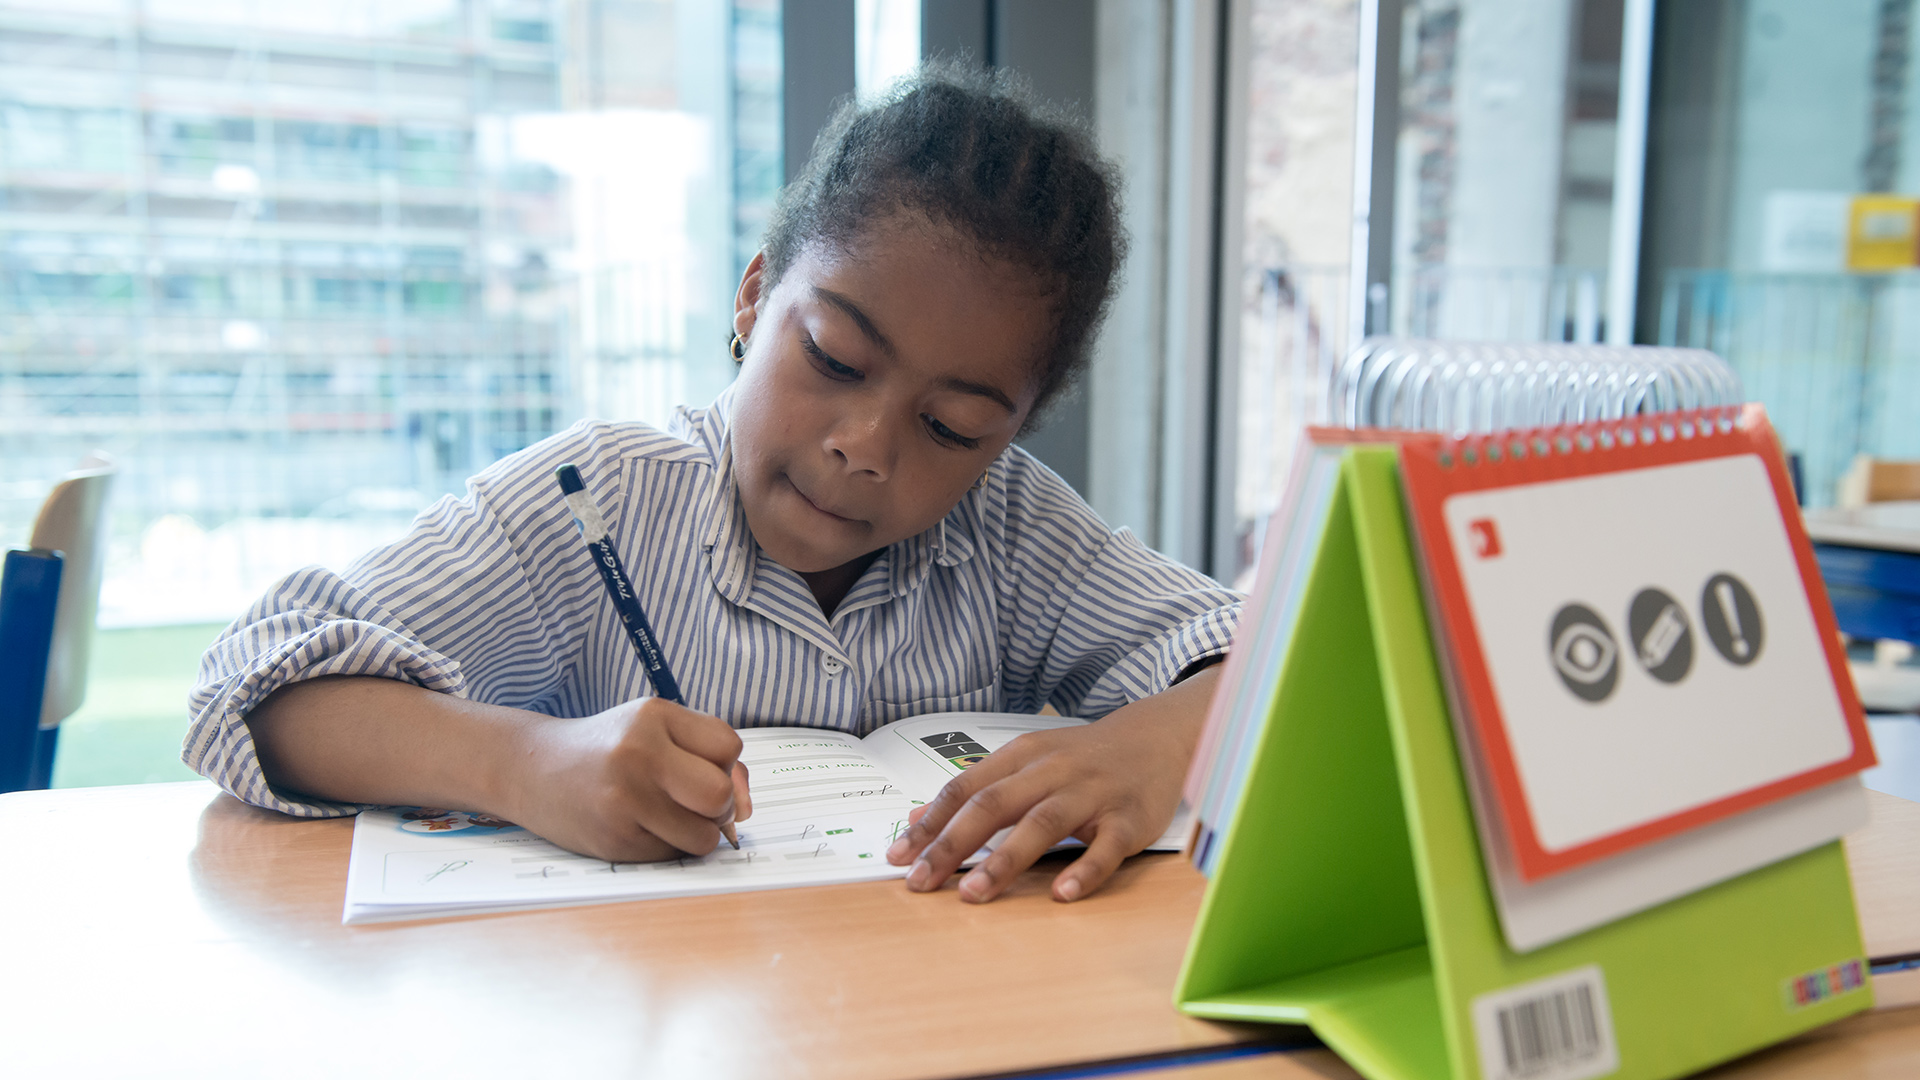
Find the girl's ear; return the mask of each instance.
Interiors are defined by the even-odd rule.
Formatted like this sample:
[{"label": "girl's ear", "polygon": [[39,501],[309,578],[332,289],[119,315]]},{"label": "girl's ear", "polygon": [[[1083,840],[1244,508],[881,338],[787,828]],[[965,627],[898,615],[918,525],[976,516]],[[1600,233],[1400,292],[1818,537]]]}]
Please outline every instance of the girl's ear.
[{"label": "girl's ear", "polygon": [[742,279],[736,293],[733,326],[734,333],[742,339],[749,338],[757,318],[757,309],[764,296],[766,257],[764,250],[756,253],[745,269]]}]

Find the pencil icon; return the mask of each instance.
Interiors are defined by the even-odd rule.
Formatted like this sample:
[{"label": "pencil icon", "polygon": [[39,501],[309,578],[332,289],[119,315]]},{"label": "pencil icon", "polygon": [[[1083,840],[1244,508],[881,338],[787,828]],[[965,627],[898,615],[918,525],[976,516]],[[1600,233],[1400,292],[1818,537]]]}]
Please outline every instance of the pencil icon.
[{"label": "pencil icon", "polygon": [[1640,648],[1640,660],[1649,669],[1657,668],[1665,663],[1684,636],[1687,628],[1679,613],[1677,606],[1670,603],[1661,612],[1642,640]]}]

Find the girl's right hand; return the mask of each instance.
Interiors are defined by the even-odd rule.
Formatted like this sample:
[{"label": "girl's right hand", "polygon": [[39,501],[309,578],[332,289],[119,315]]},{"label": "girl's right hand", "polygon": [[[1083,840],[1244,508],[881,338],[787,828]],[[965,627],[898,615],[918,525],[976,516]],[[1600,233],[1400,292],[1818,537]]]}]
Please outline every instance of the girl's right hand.
[{"label": "girl's right hand", "polygon": [[514,820],[536,834],[571,851],[615,862],[663,860],[686,854],[705,855],[722,842],[721,824],[746,818],[751,812],[747,767],[738,760],[743,742],[726,722],[658,698],[642,698],[578,720],[546,718],[524,725],[505,769],[504,799]]}]

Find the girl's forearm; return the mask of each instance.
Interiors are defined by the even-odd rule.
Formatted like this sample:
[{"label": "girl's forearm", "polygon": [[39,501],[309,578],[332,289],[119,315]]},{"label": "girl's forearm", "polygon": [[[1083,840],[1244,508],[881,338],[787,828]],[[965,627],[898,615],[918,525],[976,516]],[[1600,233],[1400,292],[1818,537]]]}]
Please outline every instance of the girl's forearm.
[{"label": "girl's forearm", "polygon": [[480,703],[385,678],[340,676],[318,678],[280,687],[245,717],[266,779],[278,791],[343,802],[431,806],[506,813],[507,776],[532,713]]}]

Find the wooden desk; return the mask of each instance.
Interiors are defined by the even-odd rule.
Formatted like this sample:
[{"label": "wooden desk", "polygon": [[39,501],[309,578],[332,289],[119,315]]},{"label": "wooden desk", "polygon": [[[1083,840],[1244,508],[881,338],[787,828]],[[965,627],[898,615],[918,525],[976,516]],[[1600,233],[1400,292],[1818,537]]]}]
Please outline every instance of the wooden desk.
[{"label": "wooden desk", "polygon": [[[1051,902],[1043,873],[1027,874],[1005,899],[979,908],[959,903],[950,890],[924,897],[884,883],[345,928],[339,924],[350,822],[299,822],[243,806],[200,783],[14,794],[0,798],[0,834],[11,838],[1,899],[0,1076],[484,1076],[609,1075],[956,1077],[1158,1054],[1256,1039],[1300,1038],[1297,1030],[1209,1023],[1175,1013],[1168,998],[1204,882],[1178,855],[1135,858],[1101,894],[1073,906]],[[1870,950],[1920,949],[1920,806],[1876,796],[1876,827],[1852,846]],[[1902,1075],[1903,1052],[1920,1062],[1920,1008],[1839,1024],[1740,1064],[1733,1076],[1824,1076],[1864,1054]],[[1203,1078],[1354,1076],[1330,1052],[1313,1048],[1149,1075]],[[1827,1045],[1826,1072],[1790,1064]]]}]

